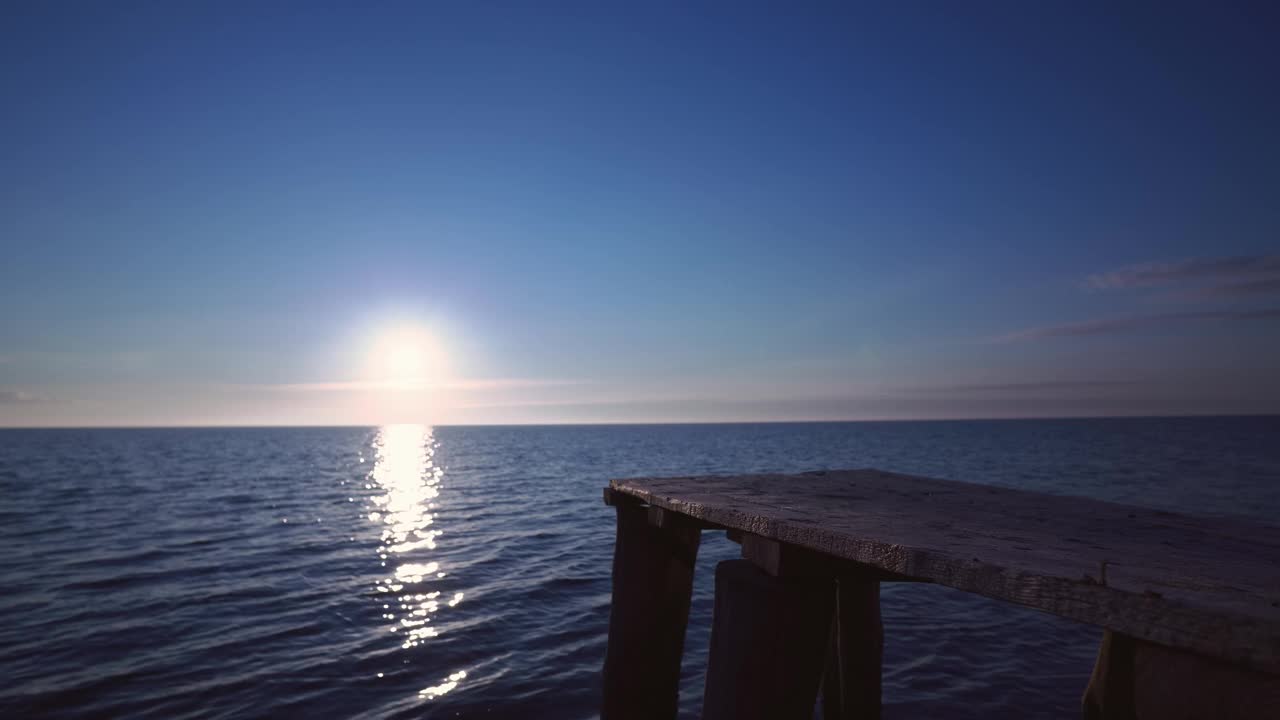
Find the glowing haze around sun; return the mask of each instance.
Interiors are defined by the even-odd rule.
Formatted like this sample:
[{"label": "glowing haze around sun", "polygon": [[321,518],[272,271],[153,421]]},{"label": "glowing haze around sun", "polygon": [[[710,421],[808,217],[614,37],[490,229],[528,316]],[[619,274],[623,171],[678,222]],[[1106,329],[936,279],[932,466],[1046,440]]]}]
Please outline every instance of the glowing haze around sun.
[{"label": "glowing haze around sun", "polygon": [[390,389],[406,389],[428,387],[444,383],[448,376],[447,354],[438,337],[425,327],[412,324],[399,324],[390,326],[376,333],[371,344],[366,361],[365,376],[367,380]]}]

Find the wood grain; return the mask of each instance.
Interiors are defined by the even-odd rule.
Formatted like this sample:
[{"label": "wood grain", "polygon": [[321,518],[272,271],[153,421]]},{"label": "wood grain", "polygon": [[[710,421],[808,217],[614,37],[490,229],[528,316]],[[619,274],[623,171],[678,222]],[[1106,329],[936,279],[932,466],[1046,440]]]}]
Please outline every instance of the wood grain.
[{"label": "wood grain", "polygon": [[786,475],[716,476],[614,480],[611,489],[657,507],[716,525],[770,538],[875,568],[1011,602],[1271,674],[1280,674],[1280,528],[1233,519],[1201,518],[1093,500],[866,470]]}]

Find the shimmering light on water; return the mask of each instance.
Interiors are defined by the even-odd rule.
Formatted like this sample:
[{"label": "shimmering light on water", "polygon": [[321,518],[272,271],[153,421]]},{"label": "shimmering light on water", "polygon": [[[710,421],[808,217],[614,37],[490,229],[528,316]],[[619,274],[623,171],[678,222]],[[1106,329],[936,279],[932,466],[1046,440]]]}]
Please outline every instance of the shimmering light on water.
[{"label": "shimmering light on water", "polygon": [[[442,533],[435,526],[434,502],[440,495],[443,469],[434,465],[433,458],[435,448],[432,429],[421,425],[392,425],[381,428],[373,443],[375,463],[369,474],[369,488],[379,492],[370,498],[374,510],[368,513],[368,520],[379,528],[380,544],[377,549],[380,567],[385,567],[388,561],[395,561],[391,577],[385,577],[376,587],[379,594],[396,594],[394,612],[389,602],[382,604],[382,618],[389,622],[388,631],[399,634],[401,650],[412,651],[440,633],[429,623],[440,608],[438,590],[427,591],[425,584],[444,577],[438,561],[425,559],[424,553],[436,549],[435,539]],[[453,690],[466,675],[464,671],[457,671],[441,684],[419,691],[420,697],[432,699]],[[459,591],[447,605],[454,608],[463,597]]]},{"label": "shimmering light on water", "polygon": [[422,689],[419,694],[428,697],[437,697],[446,693],[452,690],[457,686],[458,682],[466,677],[466,671],[459,671],[449,675],[446,681],[439,685]]}]

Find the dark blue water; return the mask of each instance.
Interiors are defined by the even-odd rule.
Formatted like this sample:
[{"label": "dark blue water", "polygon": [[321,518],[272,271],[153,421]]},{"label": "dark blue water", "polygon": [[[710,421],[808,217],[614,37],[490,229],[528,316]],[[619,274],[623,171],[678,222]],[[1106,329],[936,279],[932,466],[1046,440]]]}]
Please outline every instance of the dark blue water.
[{"label": "dark blue water", "polygon": [[[1042,421],[595,427],[89,430],[0,431],[0,717],[393,717],[586,718],[595,715],[608,614],[613,517],[599,498],[606,479],[618,476],[866,467],[1081,495],[1198,513],[1247,515],[1271,523],[1280,512],[1280,417]],[[1100,633],[1051,617],[933,586],[885,586],[887,717],[1074,717]],[[710,622],[712,565],[738,553],[720,534],[705,536],[686,652],[682,708],[696,717]]]}]

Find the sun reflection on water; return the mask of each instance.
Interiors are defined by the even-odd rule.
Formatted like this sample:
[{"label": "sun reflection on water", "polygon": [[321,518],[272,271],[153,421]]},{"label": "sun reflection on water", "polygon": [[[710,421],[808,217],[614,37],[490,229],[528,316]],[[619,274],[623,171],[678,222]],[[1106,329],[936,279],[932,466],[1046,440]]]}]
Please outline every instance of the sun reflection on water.
[{"label": "sun reflection on water", "polygon": [[[429,589],[429,584],[447,576],[438,561],[426,560],[422,555],[436,548],[436,539],[443,533],[435,526],[436,500],[440,494],[443,469],[433,464],[435,445],[431,428],[420,425],[392,425],[381,428],[373,444],[375,462],[366,487],[375,491],[367,517],[380,528],[379,565],[388,569],[376,586],[388,631],[399,635],[402,650],[412,650],[439,633],[431,624],[432,617],[442,606],[455,607],[464,597],[460,591],[442,603],[441,591]],[[466,675],[465,671],[456,671],[440,684],[420,691],[420,697],[434,698],[453,690]]]},{"label": "sun reflection on water", "polygon": [[460,681],[466,677],[466,671],[459,671],[449,675],[447,679],[439,685],[426,688],[418,692],[420,696],[432,698],[442,695],[454,689]]}]

